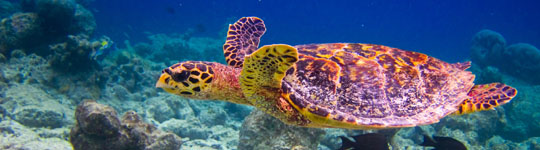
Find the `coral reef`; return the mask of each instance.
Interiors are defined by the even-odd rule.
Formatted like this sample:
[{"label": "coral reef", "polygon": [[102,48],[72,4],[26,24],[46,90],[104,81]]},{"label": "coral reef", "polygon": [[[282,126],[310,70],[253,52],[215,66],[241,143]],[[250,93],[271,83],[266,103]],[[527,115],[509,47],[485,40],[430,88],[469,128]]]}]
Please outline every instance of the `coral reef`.
[{"label": "coral reef", "polygon": [[72,128],[70,135],[70,141],[73,145],[75,149],[95,150],[108,149],[116,149],[120,150],[125,149],[166,150],[175,150],[180,149],[182,143],[179,137],[174,134],[163,132],[159,130],[154,126],[143,122],[138,114],[133,111],[126,112],[120,122],[115,110],[110,107],[94,102],[96,101],[86,100],[78,106],[75,114],[77,122],[76,126]]},{"label": "coral reef", "polygon": [[50,37],[61,37],[66,35],[70,35],[85,34],[89,36],[91,35],[96,26],[93,15],[81,5],[74,0],[24,0],[21,2],[21,6],[24,11],[37,13],[41,22],[40,26],[43,28],[45,33]]},{"label": "coral reef", "polygon": [[19,8],[15,5],[14,6],[11,2],[4,0],[0,0],[0,19],[7,17],[14,13],[18,11]]},{"label": "coral reef", "polygon": [[21,51],[14,51],[19,58],[13,58],[9,60],[5,66],[0,68],[0,73],[3,80],[4,84],[0,90],[3,99],[0,99],[0,108],[5,111],[5,115],[19,122],[24,125],[32,127],[45,127],[58,128],[72,123],[72,117],[70,113],[64,113],[73,110],[68,106],[72,103],[61,95],[56,95],[55,91],[44,90],[52,77],[52,72],[44,59],[34,54],[27,56]]},{"label": "coral reef", "polygon": [[502,35],[494,31],[485,29],[480,31],[473,37],[471,49],[471,57],[472,61],[482,66],[486,66],[490,65],[494,63],[494,61],[503,59],[502,55],[506,46],[506,41]]},{"label": "coral reef", "polygon": [[88,41],[88,36],[83,34],[75,36],[69,35],[65,42],[60,43],[52,45],[50,45],[50,50],[54,52],[52,55],[49,55],[48,59],[54,69],[64,72],[77,72],[91,70],[98,67],[97,61],[92,60],[89,56],[91,52],[96,50],[101,47],[100,43],[96,41]]},{"label": "coral reef", "polygon": [[[68,112],[70,108],[66,107],[53,98],[44,91],[29,85],[18,85],[9,89],[5,92],[6,96],[3,102],[0,102],[5,110],[7,110],[7,115],[11,117],[15,120],[27,126],[34,127],[46,127],[57,128],[69,123],[71,121],[70,114],[65,114],[62,112]],[[27,92],[21,93],[20,91],[22,90]]]},{"label": "coral reef", "polygon": [[517,86],[514,86],[521,91],[518,96],[513,100],[511,105],[505,107],[507,126],[504,126],[500,135],[501,136],[508,140],[517,141],[524,140],[529,137],[540,137],[540,112],[537,111],[540,110],[540,101],[537,100],[540,99],[540,95],[537,94],[540,92],[540,85],[536,85],[532,86],[525,84],[517,82],[518,80],[509,77],[504,81]]},{"label": "coral reef", "polygon": [[0,149],[11,150],[41,149],[44,150],[71,150],[72,148],[71,144],[63,138],[57,137],[45,137],[36,132],[32,131],[32,129],[26,127],[20,124],[15,121],[9,120],[2,120],[0,123]]},{"label": "coral reef", "polygon": [[[165,131],[170,131],[180,136],[185,140],[182,149],[236,149],[236,145],[238,145],[238,135],[242,119],[230,119],[220,118],[223,116],[230,116],[231,112],[224,109],[228,104],[224,102],[212,101],[198,101],[186,99],[173,95],[160,92],[157,96],[150,99],[145,102],[146,106],[146,118],[150,121],[156,123],[159,128]],[[171,118],[166,118],[158,115],[165,115]],[[172,114],[164,114],[169,111],[172,111]],[[210,120],[221,120],[214,122],[208,120]],[[241,116],[243,119],[248,114]],[[236,106],[239,107],[247,107],[245,106]],[[240,116],[242,114],[236,114]],[[158,121],[162,119],[163,121]]]},{"label": "coral reef", "polygon": [[56,35],[54,36],[62,35],[66,35],[69,33],[69,29],[74,18],[75,11],[77,3],[73,0],[35,0],[35,11],[43,22],[42,21],[42,26],[47,34]]},{"label": "coral reef", "polygon": [[15,48],[26,48],[30,47],[35,46],[40,43],[39,40],[32,40],[43,36],[43,30],[40,25],[40,21],[36,13],[16,13],[7,18],[1,20],[0,27],[0,52],[5,54],[9,54],[9,50]]},{"label": "coral reef", "polygon": [[504,58],[511,58],[507,61],[501,66],[510,74],[524,80],[534,84],[540,84],[540,77],[537,75],[540,75],[540,50],[534,46],[529,44],[523,43],[516,43],[518,44],[513,44],[507,47],[504,52]]},{"label": "coral reef", "polygon": [[[480,144],[485,142],[490,138],[485,135],[497,135],[516,142],[525,140],[530,137],[540,136],[540,123],[535,120],[540,120],[540,113],[535,113],[540,109],[537,94],[540,90],[539,86],[540,82],[540,51],[532,45],[524,43],[519,43],[506,46],[503,37],[494,31],[484,30],[476,34],[471,48],[472,54],[473,66],[470,70],[477,75],[476,83],[502,82],[513,86],[520,92],[509,105],[505,105],[501,108],[497,108],[496,111],[492,111],[468,115],[464,118],[475,117],[463,120],[458,118],[452,119],[452,117],[446,121],[454,120],[459,122],[447,122],[446,126],[451,128],[458,129],[452,126],[468,122],[474,127],[467,130],[463,129],[463,127],[459,128],[465,131],[474,131],[480,133]],[[483,52],[480,56],[478,52]],[[472,120],[480,120],[478,121],[470,121]]]},{"label": "coral reef", "polygon": [[[472,41],[471,52],[471,60],[481,68],[485,68],[491,66],[496,67],[503,72],[517,77],[534,85],[540,84],[540,77],[537,75],[540,74],[540,51],[535,46],[524,43],[518,43],[507,46],[505,40],[502,35],[494,31],[488,30],[482,30],[475,35]],[[493,69],[489,68],[485,72],[493,71]]]},{"label": "coral reef", "polygon": [[92,14],[81,5],[72,0],[23,0],[20,4],[25,13],[14,13],[8,18],[3,19],[0,25],[0,53],[7,54],[16,49],[20,49],[27,53],[35,53],[44,57],[51,57],[49,59],[55,68],[62,71],[70,70],[74,71],[83,70],[91,70],[96,68],[96,62],[89,58],[90,53],[97,50],[101,47],[100,43],[95,41],[91,42],[90,37],[93,33],[96,26],[95,20]]},{"label": "coral reef", "polygon": [[324,137],[325,131],[321,129],[297,127],[295,126],[287,125],[275,118],[259,110],[254,110],[245,120],[240,131],[240,141],[238,147],[239,150],[262,149],[287,150],[291,149],[304,150],[316,149],[321,139]]}]

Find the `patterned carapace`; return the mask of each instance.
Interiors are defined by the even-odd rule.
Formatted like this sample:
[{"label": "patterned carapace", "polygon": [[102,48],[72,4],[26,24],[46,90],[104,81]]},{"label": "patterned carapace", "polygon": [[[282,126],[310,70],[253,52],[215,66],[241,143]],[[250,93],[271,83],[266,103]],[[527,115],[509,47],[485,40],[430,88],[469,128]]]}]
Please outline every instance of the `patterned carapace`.
[{"label": "patterned carapace", "polygon": [[217,63],[205,62],[186,62],[174,65],[164,70],[156,85],[168,92],[195,99],[215,99],[254,106],[286,123],[301,126],[326,128],[324,127],[359,129],[374,128],[408,127],[435,123],[449,114],[462,114],[491,109],[509,102],[517,93],[516,89],[501,83],[474,85],[473,81],[475,77],[467,68],[471,66],[470,62],[451,64],[423,54],[375,44],[342,43],[312,44],[293,46],[282,44],[267,45],[257,49],[260,38],[266,31],[264,22],[256,17],[243,17],[229,27],[229,31],[223,49],[228,66]]},{"label": "patterned carapace", "polygon": [[300,53],[298,62],[289,69],[282,85],[283,96],[294,104],[301,112],[313,114],[337,121],[355,124],[359,122],[373,127],[400,126],[411,126],[431,123],[456,110],[458,105],[467,97],[466,93],[473,85],[474,76],[469,71],[464,71],[470,64],[449,64],[423,54],[379,45],[365,44],[334,43],[326,44],[300,45],[296,47]]}]

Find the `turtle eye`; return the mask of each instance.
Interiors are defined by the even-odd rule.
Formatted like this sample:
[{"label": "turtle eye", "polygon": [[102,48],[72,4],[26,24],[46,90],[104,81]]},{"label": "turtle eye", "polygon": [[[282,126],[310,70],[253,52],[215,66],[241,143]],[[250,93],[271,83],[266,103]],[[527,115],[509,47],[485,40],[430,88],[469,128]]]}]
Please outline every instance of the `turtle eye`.
[{"label": "turtle eye", "polygon": [[184,71],[186,70],[182,71],[179,73],[173,73],[171,76],[174,81],[179,82],[185,81],[190,75],[190,72],[188,71]]},{"label": "turtle eye", "polygon": [[168,68],[167,68],[163,70],[162,73],[166,73],[170,75],[172,75],[173,74],[171,70]]}]

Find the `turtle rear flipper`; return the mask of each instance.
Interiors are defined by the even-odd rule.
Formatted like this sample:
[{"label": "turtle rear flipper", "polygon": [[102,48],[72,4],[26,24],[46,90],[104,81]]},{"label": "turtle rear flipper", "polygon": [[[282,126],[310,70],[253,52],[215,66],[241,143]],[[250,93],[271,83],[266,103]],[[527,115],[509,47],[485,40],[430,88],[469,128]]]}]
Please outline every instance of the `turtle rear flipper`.
[{"label": "turtle rear flipper", "polygon": [[264,46],[245,58],[245,62],[241,74],[240,81],[243,93],[248,99],[255,100],[251,98],[255,93],[268,92],[274,92],[281,87],[281,82],[284,77],[286,72],[294,63],[298,61],[298,54],[297,49],[291,46],[282,44],[276,44],[272,45]]},{"label": "turtle rear flipper", "polygon": [[517,93],[516,89],[507,85],[500,83],[492,83],[490,84],[476,85],[470,90],[468,94],[471,97],[462,102],[458,109],[459,110],[454,113],[459,115],[462,114],[472,113],[477,111],[488,110],[493,108],[507,103],[511,101],[511,99],[515,97]]},{"label": "turtle rear flipper", "polygon": [[256,17],[243,17],[233,24],[229,25],[229,28],[227,36],[226,42],[223,46],[224,54],[226,61],[230,66],[237,68],[241,68],[244,60],[244,56],[248,55],[257,50],[260,41],[260,37],[265,33],[266,29],[263,21]]}]

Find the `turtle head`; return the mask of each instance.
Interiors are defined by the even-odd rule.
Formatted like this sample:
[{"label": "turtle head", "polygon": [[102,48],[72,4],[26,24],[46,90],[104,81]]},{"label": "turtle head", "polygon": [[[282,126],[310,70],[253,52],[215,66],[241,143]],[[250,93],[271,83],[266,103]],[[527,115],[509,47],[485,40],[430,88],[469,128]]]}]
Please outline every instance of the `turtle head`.
[{"label": "turtle head", "polygon": [[200,62],[188,61],[186,62],[178,63],[171,66],[162,70],[162,73],[156,84],[156,87],[161,88],[170,93],[192,98],[197,98],[197,96],[203,96],[207,94],[203,94],[208,88],[212,82],[214,77],[214,72],[212,67],[210,63]]},{"label": "turtle head", "polygon": [[193,99],[206,100],[223,100],[238,103],[243,103],[243,96],[238,80],[240,69],[224,65],[219,63],[194,61],[187,61],[185,62],[177,63],[167,68],[163,69],[161,74],[156,84],[156,88],[161,88],[165,91],[174,94]]}]

